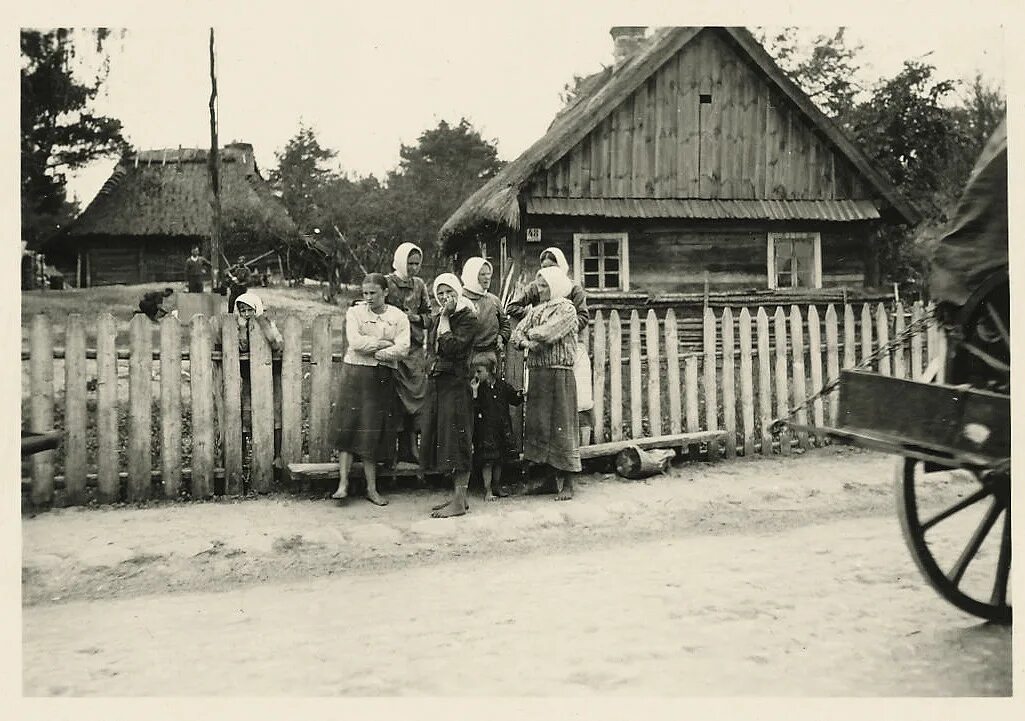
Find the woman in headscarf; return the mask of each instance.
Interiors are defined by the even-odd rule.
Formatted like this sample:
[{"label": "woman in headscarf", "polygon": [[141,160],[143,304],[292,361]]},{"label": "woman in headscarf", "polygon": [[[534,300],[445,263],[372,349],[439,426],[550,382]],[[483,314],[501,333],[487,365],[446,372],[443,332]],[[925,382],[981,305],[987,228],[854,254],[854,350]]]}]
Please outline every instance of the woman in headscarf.
[{"label": "woman in headscarf", "polygon": [[573,496],[572,478],[569,474],[579,472],[581,468],[577,411],[577,387],[573,371],[577,349],[577,313],[569,297],[573,284],[559,267],[551,266],[539,270],[536,281],[540,303],[530,308],[512,333],[512,345],[525,350],[529,379],[523,445],[524,459],[555,468],[557,500],[570,500]]},{"label": "woman in headscarf", "polygon": [[[588,442],[591,424],[590,413],[593,407],[593,383],[589,351],[580,340],[579,334],[590,323],[585,290],[570,278],[572,285],[568,298],[573,303],[577,316],[578,349],[574,364],[574,375],[577,387],[578,412],[581,413],[580,424],[585,432],[580,442]],[[537,281],[528,284],[521,296],[508,303],[508,312],[510,316],[519,319],[525,315],[526,309],[540,302]],[[540,268],[559,267],[566,276],[570,277],[569,264],[562,250],[556,247],[548,247],[540,255]]]},{"label": "woman in headscarf", "polygon": [[502,306],[498,297],[488,291],[494,271],[491,263],[482,257],[471,257],[464,263],[461,279],[463,295],[473,303],[477,314],[478,330],[474,343],[472,363],[487,362],[487,358],[497,365],[502,352],[510,337],[511,330],[509,318]]},{"label": "woman in headscarf", "polygon": [[[241,354],[248,354],[251,348],[252,334],[258,330],[263,334],[272,351],[279,352],[283,349],[283,338],[273,321],[264,314],[265,309],[261,298],[253,292],[245,292],[235,300],[235,314],[238,326],[239,350]],[[241,359],[239,363],[241,382],[241,402],[243,437],[247,448],[251,444],[252,424],[252,410],[250,364],[249,359]],[[275,460],[279,457],[281,445],[282,414],[281,359],[272,360],[274,431],[274,440]]]},{"label": "woman in headscarf", "polygon": [[362,285],[363,300],[349,308],[346,315],[345,330],[348,343],[343,362],[337,445],[339,452],[340,485],[332,497],[340,500],[347,495],[348,476],[354,453],[361,457],[367,485],[367,498],[377,506],[387,505],[387,501],[379,495],[376,486],[377,462],[389,463],[394,459],[396,448],[396,417],[399,405],[394,372],[398,363],[409,352],[410,328],[406,313],[386,303],[388,283],[383,274],[371,273],[364,278]]},{"label": "woman in headscarf", "polygon": [[399,460],[419,463],[417,451],[417,435],[419,430],[420,414],[426,389],[426,374],[424,344],[430,312],[428,291],[423,280],[418,277],[423,258],[422,250],[413,243],[404,242],[396,250],[393,257],[393,272],[388,275],[388,303],[405,312],[410,328],[410,352],[398,362],[395,375],[398,394],[402,407],[399,422]]},{"label": "woman in headscarf", "polygon": [[426,396],[422,411],[421,467],[431,471],[451,475],[453,480],[453,496],[445,503],[434,507],[432,516],[436,518],[464,515],[468,507],[466,496],[472,461],[473,403],[470,385],[471,371],[470,360],[477,331],[476,311],[472,303],[463,295],[460,280],[453,273],[443,273],[434,280],[432,291],[440,311],[431,320],[428,333],[428,378]]}]

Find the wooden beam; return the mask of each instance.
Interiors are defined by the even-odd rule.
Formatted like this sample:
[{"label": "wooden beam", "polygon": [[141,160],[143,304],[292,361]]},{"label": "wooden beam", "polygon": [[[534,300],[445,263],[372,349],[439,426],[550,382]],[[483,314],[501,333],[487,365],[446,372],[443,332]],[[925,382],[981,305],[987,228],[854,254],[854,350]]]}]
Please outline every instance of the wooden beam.
[{"label": "wooden beam", "polygon": [[704,431],[698,432],[684,433],[617,441],[580,447],[581,459],[586,459],[616,455],[621,451],[631,446],[635,446],[644,449],[685,447],[690,444],[719,440],[726,436],[725,431]]}]

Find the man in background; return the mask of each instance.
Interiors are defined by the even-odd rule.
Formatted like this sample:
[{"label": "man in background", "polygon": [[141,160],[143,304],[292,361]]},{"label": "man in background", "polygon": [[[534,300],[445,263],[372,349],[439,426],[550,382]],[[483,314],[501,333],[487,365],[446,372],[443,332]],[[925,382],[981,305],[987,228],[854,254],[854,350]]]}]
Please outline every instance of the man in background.
[{"label": "man in background", "polygon": [[191,293],[202,293],[204,290],[204,277],[207,271],[206,269],[211,265],[207,259],[201,256],[199,247],[192,247],[191,254],[185,261],[185,272],[188,290]]}]

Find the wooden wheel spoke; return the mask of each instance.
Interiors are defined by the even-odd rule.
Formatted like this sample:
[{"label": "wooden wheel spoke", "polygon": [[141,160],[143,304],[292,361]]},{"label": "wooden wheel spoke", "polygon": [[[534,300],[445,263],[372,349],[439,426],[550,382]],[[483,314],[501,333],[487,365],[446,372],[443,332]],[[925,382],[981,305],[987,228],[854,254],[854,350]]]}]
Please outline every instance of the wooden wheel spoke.
[{"label": "wooden wheel spoke", "polygon": [[991,487],[984,487],[964,499],[921,524],[923,534],[931,527],[979,501],[992,493]]},{"label": "wooden wheel spoke", "polygon": [[1003,506],[994,500],[982,521],[972,536],[954,567],[948,576],[952,584],[957,587],[962,579],[970,563],[974,559],[990,530],[1003,510]]},{"label": "wooden wheel spoke", "polygon": [[962,347],[967,351],[981,360],[994,369],[1006,373],[1010,373],[1010,366],[1002,361],[996,358],[990,354],[967,342],[963,342]]},{"label": "wooden wheel spoke", "polygon": [[991,597],[991,603],[996,606],[1002,606],[1006,605],[1007,588],[1011,561],[1011,538],[1010,509],[1005,513],[1000,550],[997,563],[997,568],[993,591]]},{"label": "wooden wheel spoke", "polygon": [[1009,333],[1004,322],[991,303],[987,301],[985,304],[988,313],[1003,341],[1006,347],[1010,350],[1010,340]]}]

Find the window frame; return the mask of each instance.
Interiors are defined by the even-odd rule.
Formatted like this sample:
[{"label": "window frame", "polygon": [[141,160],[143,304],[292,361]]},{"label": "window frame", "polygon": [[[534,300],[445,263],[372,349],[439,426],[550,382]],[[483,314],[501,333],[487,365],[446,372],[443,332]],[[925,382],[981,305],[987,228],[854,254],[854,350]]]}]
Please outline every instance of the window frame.
[{"label": "window frame", "polygon": [[[588,293],[614,293],[629,292],[630,288],[629,259],[629,234],[624,232],[607,232],[603,233],[573,233],[573,263],[574,277],[583,289]],[[619,242],[620,284],[618,288],[605,288],[597,289],[587,288],[584,282],[582,250],[583,244],[592,241],[615,241]],[[604,269],[599,271],[602,285],[604,282]]]},{"label": "window frame", "polygon": [[[775,248],[776,242],[782,240],[813,240],[813,262],[812,285],[810,289],[822,289],[822,270],[821,233],[817,231],[806,231],[804,232],[767,232],[767,266],[768,288],[772,290],[780,290],[777,281],[776,257]],[[799,289],[803,286],[785,286],[786,289]]]}]

